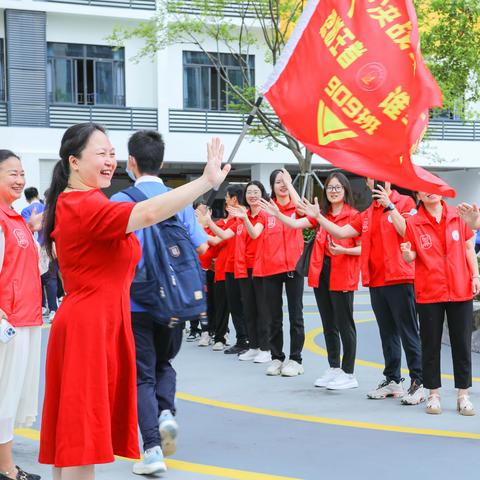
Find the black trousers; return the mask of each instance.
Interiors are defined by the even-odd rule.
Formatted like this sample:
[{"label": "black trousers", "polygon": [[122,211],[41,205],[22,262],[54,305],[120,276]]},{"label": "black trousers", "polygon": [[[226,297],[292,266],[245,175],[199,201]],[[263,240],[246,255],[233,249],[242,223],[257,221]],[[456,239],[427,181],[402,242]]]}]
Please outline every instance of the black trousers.
[{"label": "black trousers", "polygon": [[265,302],[269,312],[270,342],[270,348],[273,360],[277,359],[281,361],[285,361],[285,355],[283,351],[283,300],[282,296],[283,288],[283,284],[285,284],[288,305],[290,328],[290,354],[289,358],[300,363],[302,362],[302,352],[305,338],[303,312],[303,301],[304,277],[295,272],[287,272],[279,274],[263,277],[265,298]]},{"label": "black trousers", "polygon": [[398,383],[401,379],[401,349],[403,345],[411,379],[423,384],[422,367],[422,357],[419,330],[416,314],[414,290],[412,284],[399,284],[390,286],[374,287],[370,288],[370,295],[372,307],[378,324],[385,363],[384,375],[388,381],[394,380]]},{"label": "black trousers", "polygon": [[145,450],[160,444],[159,424],[158,418],[162,410],[171,410],[174,415],[175,413],[176,373],[170,361],[179,353],[182,341],[182,326],[171,328],[155,323],[149,314],[140,312],[132,312],[132,327],[135,340],[137,375],[138,411],[138,420]]},{"label": "black trousers", "polygon": [[354,366],[356,354],[356,330],[353,315],[353,309],[354,293],[351,291],[330,291],[330,280],[331,262],[329,257],[325,255],[325,258],[320,276],[319,287],[314,289],[315,298],[321,317],[326,345],[328,354],[328,361],[331,368],[340,368],[340,340],[343,348],[343,356],[341,367],[344,372],[350,374],[354,373]]},{"label": "black trousers", "polygon": [[219,281],[214,283],[215,312],[214,323],[215,337],[214,339],[215,343],[220,342],[225,343],[225,336],[228,330],[228,322],[230,314],[227,301],[225,281]]},{"label": "black trousers", "polygon": [[473,301],[465,301],[463,302],[446,302],[423,304],[416,304],[420,322],[420,328],[423,356],[423,365],[424,387],[431,389],[441,388],[440,354],[444,320],[446,315],[451,343],[455,388],[466,389],[472,386],[471,343],[473,324],[472,318],[473,314]]},{"label": "black trousers", "polygon": [[211,334],[213,334],[215,327],[215,303],[214,280],[214,271],[210,270],[205,271],[206,285],[207,314],[208,322],[204,324],[200,324],[199,320],[190,321],[190,330],[197,331],[201,330],[203,332],[208,332]]},{"label": "black trousers", "polygon": [[236,343],[240,345],[245,345],[248,341],[244,311],[241,295],[239,280],[235,279],[233,272],[226,272],[226,278],[225,282],[226,286],[227,301],[233,323],[236,333]]},{"label": "black trousers", "polygon": [[263,277],[252,277],[252,269],[248,269],[248,278],[244,278],[239,280],[247,327],[250,349],[260,349],[264,351],[270,350],[269,335],[268,314],[265,309],[266,304],[265,299],[265,295],[263,289]]},{"label": "black trousers", "polygon": [[55,311],[58,309],[57,296],[58,283],[57,280],[58,270],[57,261],[50,261],[48,271],[41,275],[42,293],[42,306],[47,307],[51,311]]}]

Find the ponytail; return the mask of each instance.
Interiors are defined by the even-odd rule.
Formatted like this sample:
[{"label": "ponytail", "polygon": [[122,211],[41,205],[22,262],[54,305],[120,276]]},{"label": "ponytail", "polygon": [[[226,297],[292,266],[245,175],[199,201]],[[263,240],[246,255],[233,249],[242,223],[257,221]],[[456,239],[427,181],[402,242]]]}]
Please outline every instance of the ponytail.
[{"label": "ponytail", "polygon": [[55,221],[56,207],[59,195],[67,188],[70,174],[70,166],[69,162],[70,156],[80,158],[82,153],[92,135],[96,130],[106,134],[104,127],[100,125],[92,123],[83,123],[74,125],[67,129],[62,137],[60,149],[59,153],[60,159],[56,164],[53,171],[51,182],[46,199],[46,208],[43,217],[43,230],[46,250],[49,256],[53,259],[53,242],[51,235],[55,227]]},{"label": "ponytail", "polygon": [[53,259],[53,243],[51,235],[55,227],[55,214],[57,201],[59,196],[66,188],[68,184],[69,173],[65,169],[63,165],[63,161],[59,160],[55,165],[52,175],[51,183],[45,200],[46,204],[46,208],[43,217],[43,229],[45,241],[45,246],[49,257]]}]

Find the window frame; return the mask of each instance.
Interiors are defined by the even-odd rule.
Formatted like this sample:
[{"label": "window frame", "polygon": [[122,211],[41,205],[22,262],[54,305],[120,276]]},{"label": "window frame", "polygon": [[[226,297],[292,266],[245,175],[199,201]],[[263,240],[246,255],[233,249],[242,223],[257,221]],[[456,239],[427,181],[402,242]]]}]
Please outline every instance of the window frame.
[{"label": "window frame", "polygon": [[5,59],[6,61],[5,48],[5,40],[2,36],[0,39],[0,103],[4,103],[7,101],[6,80],[6,66]]},{"label": "window frame", "polygon": [[[47,70],[49,70],[51,75],[51,91],[48,92],[48,99],[49,105],[70,106],[87,106],[110,107],[126,107],[126,95],[125,54],[123,46],[121,49],[123,58],[121,59],[96,57],[88,54],[88,47],[106,47],[112,49],[113,55],[113,48],[105,45],[83,44],[79,44],[67,42],[47,42]],[[69,102],[55,101],[55,61],[62,60],[71,61],[72,89],[73,102]],[[96,66],[98,62],[111,64],[112,72],[113,103],[97,103],[98,94],[97,89],[97,73]],[[59,45],[73,45],[82,47],[82,56],[76,55],[60,54],[50,55],[49,51],[49,47],[56,44]],[[89,103],[88,98],[87,64],[88,61],[92,61],[93,87],[93,92],[94,98],[92,103]],[[78,66],[80,61],[83,65],[83,91],[79,92],[78,79]],[[123,71],[121,84],[115,81],[115,72],[119,67],[123,67]],[[83,95],[83,103],[79,102],[79,95]],[[121,90],[122,95],[118,94]],[[118,99],[117,103],[114,102]]]},{"label": "window frame", "polygon": [[[223,93],[221,86],[222,80],[221,74],[217,77],[217,91],[216,98],[217,108],[212,108],[213,99],[212,96],[212,70],[217,70],[216,66],[207,55],[215,56],[219,55],[222,68],[226,70],[227,77],[230,70],[242,72],[242,67],[238,66],[225,64],[227,62],[222,62],[222,56],[228,56],[234,58],[236,55],[226,52],[221,52],[217,53],[211,52],[205,53],[200,51],[184,50],[182,53],[182,83],[183,81],[182,93],[183,109],[190,111],[201,111],[224,112],[233,111],[228,108],[229,102],[229,91],[228,86]],[[198,69],[200,72],[199,78],[201,78],[203,69],[208,70],[208,108],[193,107],[187,106],[187,98],[186,94],[187,90],[186,79],[185,74],[186,68],[194,69]],[[255,56],[252,54],[242,54],[249,66],[250,74],[252,78],[252,85],[255,85]],[[189,53],[193,53],[201,55],[206,59],[206,63],[191,61],[187,61],[186,57]],[[196,85],[197,94],[202,93],[198,85]],[[224,108],[222,108],[222,101],[224,101]]]}]

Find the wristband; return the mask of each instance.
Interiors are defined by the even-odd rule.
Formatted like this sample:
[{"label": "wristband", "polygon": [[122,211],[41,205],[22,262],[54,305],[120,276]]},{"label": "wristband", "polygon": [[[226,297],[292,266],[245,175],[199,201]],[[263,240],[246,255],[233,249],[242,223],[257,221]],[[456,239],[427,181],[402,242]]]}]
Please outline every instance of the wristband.
[{"label": "wristband", "polygon": [[474,275],[473,274],[472,279],[476,279],[474,278],[479,279],[480,279],[480,275]]},{"label": "wristband", "polygon": [[391,202],[387,205],[386,210],[393,211],[395,209],[395,205]]}]

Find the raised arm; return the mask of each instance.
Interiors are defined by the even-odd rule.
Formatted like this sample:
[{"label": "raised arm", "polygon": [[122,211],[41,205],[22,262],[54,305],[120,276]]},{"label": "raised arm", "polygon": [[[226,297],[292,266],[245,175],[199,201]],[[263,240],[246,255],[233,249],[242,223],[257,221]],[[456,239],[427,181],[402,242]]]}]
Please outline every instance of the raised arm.
[{"label": "raised arm", "polygon": [[347,224],[343,226],[339,226],[325,218],[321,213],[320,210],[317,197],[315,197],[313,205],[308,200],[304,199],[297,208],[297,212],[315,219],[321,227],[325,229],[328,233],[338,239],[352,238],[357,237],[360,233],[351,226],[352,225]]},{"label": "raised arm", "polygon": [[262,208],[268,215],[273,216],[289,227],[293,229],[297,229],[312,228],[312,225],[308,219],[309,218],[305,218],[295,219],[287,216],[282,213],[275,202],[271,200],[268,203],[265,199],[260,199],[259,202]]},{"label": "raised arm", "polygon": [[230,169],[230,165],[225,165],[222,170],[221,164],[223,159],[224,147],[218,138],[214,138],[207,146],[208,159],[203,173],[201,177],[189,183],[163,194],[135,204],[132,210],[126,230],[127,233],[144,228],[162,221],[170,217],[193,202],[197,198],[211,189],[220,185],[224,180]]},{"label": "raised arm", "polygon": [[396,209],[394,204],[391,201],[387,190],[380,185],[378,185],[377,188],[372,191],[372,195],[374,199],[386,208],[393,205],[393,208],[390,212],[390,216],[393,225],[398,234],[403,238],[405,236],[406,226],[406,221],[400,212]]},{"label": "raised arm", "polygon": [[474,246],[474,241],[470,240],[466,240],[466,251],[467,261],[469,265],[472,276],[472,291],[475,296],[480,292],[480,283],[479,270],[478,265],[477,258]]},{"label": "raised arm", "polygon": [[292,201],[293,201],[294,205],[296,206],[301,203],[301,198],[300,196],[293,185],[292,177],[291,176],[289,172],[284,168],[282,168],[282,178],[284,183],[287,188]]}]

